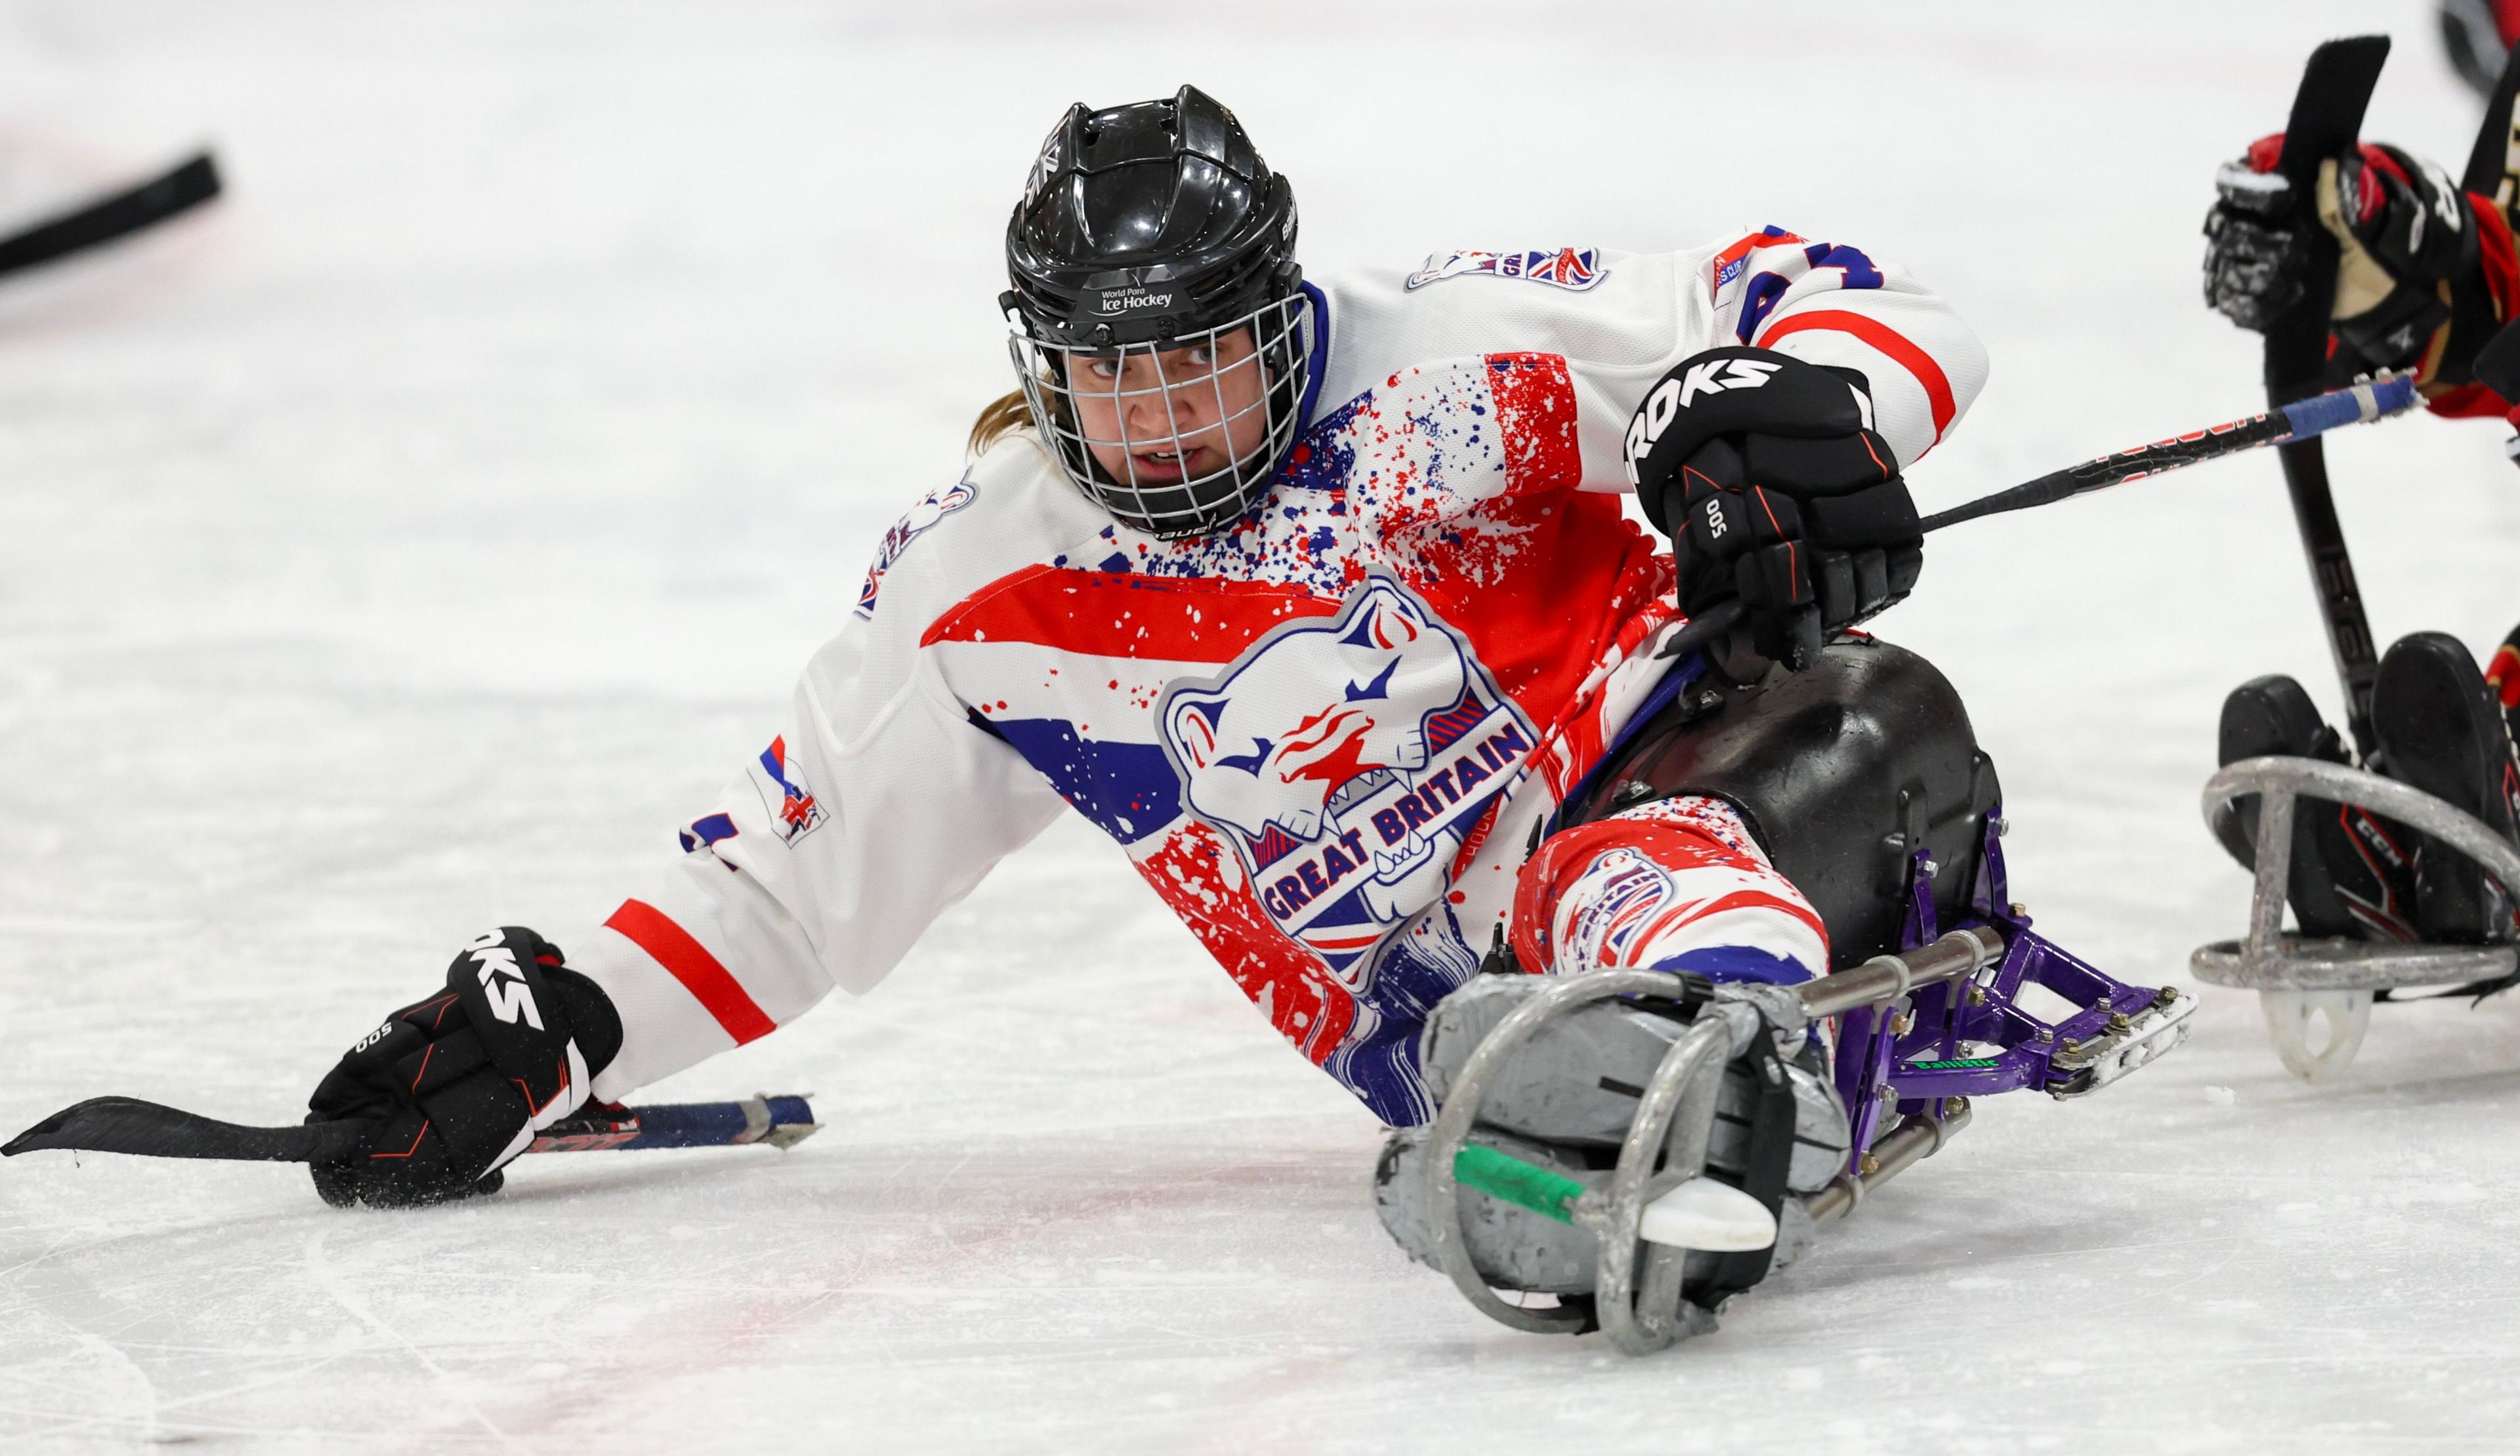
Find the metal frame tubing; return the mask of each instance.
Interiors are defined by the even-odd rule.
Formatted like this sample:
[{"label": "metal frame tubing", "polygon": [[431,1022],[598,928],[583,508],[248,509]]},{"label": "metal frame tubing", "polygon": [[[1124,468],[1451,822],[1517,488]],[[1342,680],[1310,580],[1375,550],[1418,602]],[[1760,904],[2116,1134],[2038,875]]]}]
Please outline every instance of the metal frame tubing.
[{"label": "metal frame tubing", "polygon": [[1526,1309],[1505,1302],[1487,1285],[1470,1259],[1463,1235],[1454,1161],[1471,1129],[1486,1083],[1503,1064],[1551,1016],[1589,1002],[1624,995],[1670,996],[1679,979],[1668,972],[1601,970],[1570,977],[1532,997],[1507,1017],[1480,1043],[1464,1064],[1429,1133],[1424,1176],[1427,1214],[1436,1259],[1460,1291],[1477,1309],[1506,1326],[1532,1333],[1575,1333],[1585,1321],[1582,1312],[1568,1309]]},{"label": "metal frame tubing", "polygon": [[[1629,1354],[1650,1353],[1685,1336],[1712,1327],[1711,1318],[1682,1299],[1687,1249],[1655,1245],[1643,1250],[1645,1272],[1642,1293],[1632,1296],[1630,1288],[1640,1252],[1640,1226],[1650,1177],[1660,1191],[1702,1175],[1726,1064],[1763,1028],[1755,1008],[1738,1001],[1708,1004],[1665,1055],[1646,1087],[1622,1148],[1607,1193],[1598,1213],[1587,1210],[1598,1250],[1596,1283],[1598,1318],[1613,1344]],[[1685,1137],[1656,1178],[1653,1168],[1677,1120]]]},{"label": "metal frame tubing", "polygon": [[[1642,1252],[1639,1228],[1646,1201],[1702,1173],[1724,1069],[1768,1024],[1746,1001],[1709,1002],[1667,1051],[1642,1094],[1607,1189],[1578,1201],[1574,1219],[1596,1237],[1596,1311],[1602,1328],[1619,1349],[1642,1355],[1713,1326],[1712,1315],[1682,1299],[1687,1250],[1654,1246]],[[1463,1065],[1428,1134],[1424,1188],[1436,1261],[1473,1306],[1505,1326],[1533,1333],[1573,1333],[1585,1318],[1575,1309],[1525,1309],[1501,1300],[1480,1275],[1467,1252],[1454,1160],[1465,1145],[1492,1076],[1551,1018],[1589,1003],[1627,995],[1673,996],[1683,980],[1669,971],[1599,970],[1569,977],[1530,997],[1484,1038]],[[1914,989],[1970,976],[2004,955],[2005,939],[1991,927],[1958,930],[1904,955],[1885,955],[1796,989],[1804,1016],[1810,1021],[1894,1000]],[[1873,1186],[1934,1150],[1968,1118],[1963,1102],[1946,1120],[1912,1119],[1882,1141],[1865,1187]],[[1850,1188],[1828,1217],[1852,1208],[1862,1188]],[[1684,1128],[1683,1140],[1664,1157],[1675,1123]]]},{"label": "metal frame tubing", "polygon": [[2507,974],[2514,966],[2511,947],[2393,946],[2283,935],[2297,798],[2356,807],[2396,819],[2466,855],[2505,888],[2520,889],[2520,853],[2477,818],[2434,796],[2367,772],[2314,759],[2270,756],[2237,761],[2213,775],[2203,788],[2202,807],[2208,824],[2219,829],[2246,795],[2260,796],[2253,897],[2248,939],[2199,948],[2191,958],[2191,973],[2210,984],[2265,991],[2375,990],[2387,987],[2466,984]]},{"label": "metal frame tubing", "polygon": [[1798,987],[1807,1015],[1816,1020],[1867,1006],[1889,1002],[1914,989],[1968,976],[2002,957],[2006,945],[2002,935],[1993,928],[1981,926],[1949,932],[1924,947],[1899,954],[1880,954],[1851,969]]}]

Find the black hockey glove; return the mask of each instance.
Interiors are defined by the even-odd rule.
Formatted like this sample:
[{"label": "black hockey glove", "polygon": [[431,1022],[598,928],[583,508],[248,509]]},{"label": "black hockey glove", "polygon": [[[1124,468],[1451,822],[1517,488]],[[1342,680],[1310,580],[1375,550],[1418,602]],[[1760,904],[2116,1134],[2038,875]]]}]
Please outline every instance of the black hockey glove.
[{"label": "black hockey glove", "polygon": [[1648,518],[1674,542],[1682,609],[1694,617],[1732,597],[1741,600],[1752,645],[1762,655],[1796,669],[1810,665],[1828,637],[1906,596],[1920,573],[1922,538],[1918,517],[1890,447],[1872,427],[1868,383],[1859,372],[1816,365],[1758,347],[1725,347],[1699,353],[1677,366],[1643,397],[1626,435],[1627,469]]},{"label": "black hockey glove", "polygon": [[[2418,382],[2455,384],[2469,380],[2473,357],[2496,329],[2495,309],[2481,260],[2478,226],[2464,196],[2444,172],[2397,148],[2364,143],[2343,157],[2322,163],[2316,198],[2304,200],[2274,168],[2284,140],[2280,133],[2259,141],[2217,174],[2219,199],[2207,216],[2203,288],[2207,303],[2244,329],[2260,331],[2301,299],[2313,238],[2322,231],[2340,250],[2337,284],[2328,311],[2337,346],[2331,353],[2332,383],[2373,371],[2424,368]],[[2436,359],[2427,358],[2444,326],[2455,323]]]},{"label": "black hockey glove", "polygon": [[587,1098],[589,1082],[617,1053],[623,1034],[609,998],[589,979],[563,967],[561,951],[530,930],[508,926],[475,939],[450,966],[445,992],[396,1011],[347,1052],[311,1096],[308,1123],[367,1119],[374,1126],[359,1151],[346,1160],[310,1167],[318,1193],[335,1207],[421,1205],[498,1190],[502,1166],[528,1146],[532,1132],[573,1110]]}]

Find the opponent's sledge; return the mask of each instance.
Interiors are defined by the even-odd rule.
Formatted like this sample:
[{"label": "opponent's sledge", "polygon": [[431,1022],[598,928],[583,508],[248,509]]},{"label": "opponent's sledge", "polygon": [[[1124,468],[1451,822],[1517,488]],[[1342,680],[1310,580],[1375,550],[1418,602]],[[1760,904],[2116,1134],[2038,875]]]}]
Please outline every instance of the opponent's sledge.
[{"label": "opponent's sledge", "polygon": [[[2041,936],[2008,891],[1999,786],[1949,683],[1916,655],[1859,636],[1831,644],[1812,669],[1752,686],[1728,686],[1700,669],[1677,671],[1649,724],[1570,799],[1570,824],[1671,794],[1710,794],[1733,805],[1829,925],[1836,973],[1796,986],[1726,983],[1669,971],[1603,970],[1563,977],[1527,976],[1506,956],[1438,1005],[1420,1043],[1437,1120],[1394,1134],[1376,1170],[1376,1208],[1403,1248],[1442,1270],[1481,1312],[1518,1331],[1578,1334],[1600,1328],[1623,1352],[1644,1354],[1712,1328],[1725,1302],[1811,1248],[1817,1233],[1966,1126],[1974,1098],[2030,1088],[2072,1099],[2116,1081],[2182,1041],[2196,1002],[2176,990],[2119,982]],[[2023,1004],[2035,985],[2076,1009],[2051,1022]],[[1555,1306],[1509,1302],[1499,1290],[1554,1296]]]},{"label": "opponent's sledge", "polygon": [[[2200,946],[2191,956],[2191,973],[2206,984],[2258,992],[2276,1054],[2288,1070],[2311,1081],[2332,1078],[2349,1067],[2363,1042],[2374,1001],[2403,990],[2460,987],[2480,993],[2511,984],[2520,956],[2510,945],[2388,944],[2283,932],[2298,799],[2357,808],[2394,820],[2472,859],[2506,894],[2520,886],[2520,854],[2475,816],[2428,793],[2359,769],[2314,759],[2272,756],[2241,760],[2222,770],[2206,782],[2202,806],[2209,829],[2226,838],[2246,798],[2259,801],[2248,938]],[[2311,1033],[2323,1022],[2321,1041],[2314,1048]]]}]

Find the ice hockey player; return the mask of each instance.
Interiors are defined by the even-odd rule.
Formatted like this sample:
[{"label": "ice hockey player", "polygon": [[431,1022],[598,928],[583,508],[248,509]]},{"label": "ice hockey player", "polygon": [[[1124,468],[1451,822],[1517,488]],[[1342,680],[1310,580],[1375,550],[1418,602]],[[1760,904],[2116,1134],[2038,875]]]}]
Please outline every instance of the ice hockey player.
[{"label": "ice hockey player", "polygon": [[[1005,237],[1016,389],[981,414],[967,472],[921,499],[880,544],[848,622],[808,663],[788,715],[720,798],[680,826],[680,856],[562,953],[529,929],[493,930],[457,954],[442,992],[395,1012],[347,1053],[311,1099],[315,1118],[372,1120],[365,1150],[315,1174],[329,1200],[409,1205],[491,1189],[538,1126],[772,1032],[838,988],[869,992],[943,910],[1068,807],[1107,833],[1287,1041],[1395,1128],[1431,1117],[1418,1044],[1431,1008],[1496,954],[1533,972],[1668,966],[1732,985],[1792,984],[1829,969],[1828,927],[1726,800],[1663,796],[1548,837],[1544,827],[1676,666],[1656,654],[1690,613],[1737,597],[1747,608],[1726,669],[1743,683],[1822,662],[1838,631],[1909,593],[1922,541],[1902,472],[1954,426],[1985,377],[1983,350],[1940,298],[1866,251],[1768,227],[1682,253],[1637,254],[1578,245],[1441,253],[1419,266],[1317,282],[1297,268],[1295,196],[1223,106],[1188,86],[1169,99],[1065,113],[1041,147]],[[1630,490],[1678,558],[1623,516]],[[1799,1094],[1833,1102],[1823,1075],[1803,1077]]]},{"label": "ice hockey player", "polygon": [[[2520,267],[2509,215],[2492,197],[2463,193],[2442,168],[2393,146],[2366,143],[2319,165],[2317,197],[2301,199],[2275,170],[2282,135],[2261,139],[2218,173],[2219,199],[2206,218],[2205,299],[2241,328],[2259,330],[2301,298],[2309,230],[2324,229],[2342,253],[2330,312],[2329,371],[2338,383],[2376,370],[2411,371],[2436,414],[2520,419],[2520,412],[2472,375],[2477,354],[2520,305]],[[2447,800],[2520,844],[2520,765],[2511,736],[2520,708],[2520,629],[2514,629],[2482,674],[2466,648],[2451,635],[2426,631],[2400,639],[2382,657],[2370,706],[2382,772]],[[2447,849],[2429,853],[2423,835],[2359,809],[2297,818],[2289,896],[2304,934],[2468,944],[2510,939],[2520,928],[2513,905],[2468,858]],[[2219,728],[2220,762],[2275,753],[2346,762],[2350,755],[2295,679],[2274,675],[2246,682],[2226,699]],[[2227,848],[2249,864],[2256,826],[2251,806],[2227,830]]]}]

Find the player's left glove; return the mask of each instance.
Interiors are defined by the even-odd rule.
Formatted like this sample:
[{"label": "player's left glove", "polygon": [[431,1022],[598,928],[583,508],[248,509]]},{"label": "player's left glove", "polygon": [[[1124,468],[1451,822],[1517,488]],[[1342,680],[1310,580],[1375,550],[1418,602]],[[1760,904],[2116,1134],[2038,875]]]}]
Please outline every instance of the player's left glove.
[{"label": "player's left glove", "polygon": [[1795,670],[1809,665],[1831,634],[1876,613],[1909,594],[1921,570],[1922,528],[1892,450],[1873,426],[1868,382],[1859,371],[1817,365],[1763,348],[1726,347],[1701,352],[1679,364],[1645,394],[1626,432],[1626,467],[1647,517],[1674,542],[1682,609],[1693,617],[1737,596],[1757,651]]},{"label": "player's left glove", "polygon": [[508,927],[479,936],[453,959],[443,992],[394,1012],[344,1055],[310,1097],[308,1122],[358,1121],[371,1125],[361,1148],[342,1161],[309,1165],[318,1193],[331,1205],[392,1207],[435,1203],[498,1189],[503,1165],[526,1149],[535,1130],[576,1109],[589,1095],[589,1082],[617,1053],[623,1037],[618,1014],[597,984],[564,966],[559,949],[527,928]]}]

